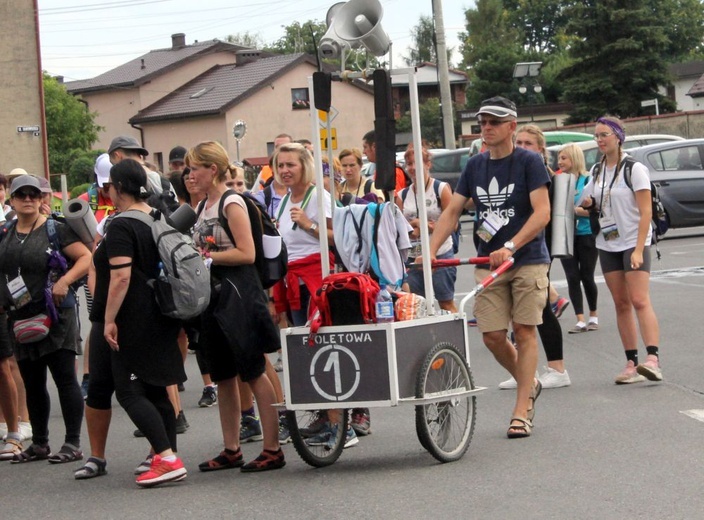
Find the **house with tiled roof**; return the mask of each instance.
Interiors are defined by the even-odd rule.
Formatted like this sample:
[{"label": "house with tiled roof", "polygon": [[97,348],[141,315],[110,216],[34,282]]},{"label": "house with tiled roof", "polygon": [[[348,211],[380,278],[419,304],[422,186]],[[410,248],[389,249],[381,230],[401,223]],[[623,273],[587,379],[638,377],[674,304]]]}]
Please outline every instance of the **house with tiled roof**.
[{"label": "house with tiled roof", "polygon": [[704,110],[704,60],[694,60],[686,62],[669,65],[668,70],[671,77],[671,82],[669,86],[660,88],[660,92],[676,102],[678,111]]},{"label": "house with tiled roof", "polygon": [[[152,52],[91,80],[68,83],[71,92],[87,100],[90,110],[99,112],[98,124],[107,127],[95,147],[107,148],[112,137],[121,134],[134,135],[150,153],[148,159],[163,170],[168,167],[168,152],[175,145],[190,147],[204,140],[216,140],[224,145],[233,161],[238,159],[238,147],[232,133],[236,120],[245,121],[247,132],[239,144],[239,160],[249,157],[265,157],[271,153],[275,135],[286,132],[296,139],[305,138],[311,140],[321,137],[317,111],[310,106],[308,79],[318,68],[314,58],[306,54],[277,55],[216,42],[209,52],[197,53],[198,44],[182,47],[174,45],[171,50],[179,53],[180,58],[166,50]],[[346,147],[361,147],[362,136],[374,126],[373,88],[359,81],[352,83],[332,82],[333,149],[336,153]],[[155,69],[151,74],[141,73],[143,59],[145,69]]]}]

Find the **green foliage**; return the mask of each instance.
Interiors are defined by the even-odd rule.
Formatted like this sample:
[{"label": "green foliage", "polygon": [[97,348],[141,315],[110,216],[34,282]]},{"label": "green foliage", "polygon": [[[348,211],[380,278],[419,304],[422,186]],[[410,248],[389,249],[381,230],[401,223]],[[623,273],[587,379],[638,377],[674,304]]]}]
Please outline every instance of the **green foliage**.
[{"label": "green foliage", "polygon": [[[421,15],[419,19],[419,23],[411,29],[411,36],[413,41],[412,46],[408,47],[409,55],[402,57],[407,66],[412,66],[420,64],[424,62],[437,63],[437,58],[434,34],[434,23],[432,17]],[[453,49],[450,47],[447,51],[449,64]]]},{"label": "green foliage", "polygon": [[281,54],[307,53],[312,55],[316,54],[315,46],[323,36],[327,29],[325,21],[309,20],[303,23],[296,21],[284,27],[285,31],[284,36],[274,42],[267,50]]},{"label": "green foliage", "polygon": [[75,158],[72,162],[67,175],[67,183],[69,187],[93,182],[95,175],[94,171],[95,161],[99,153],[93,152],[86,152]]},{"label": "green foliage", "polygon": [[84,193],[86,193],[91,185],[91,183],[86,183],[84,184],[78,185],[74,187],[70,190],[69,199],[77,198],[78,197]]},{"label": "green foliage", "polygon": [[509,23],[522,37],[522,46],[528,52],[536,52],[542,54],[549,54],[558,49],[557,37],[564,29],[568,21],[566,10],[575,2],[568,0],[503,0],[503,4]]},{"label": "green foliage", "polygon": [[[444,136],[440,100],[437,98],[430,98],[419,104],[419,111],[421,132],[421,136],[423,140],[427,141],[430,148],[442,147]],[[396,129],[397,133],[412,132],[410,112],[401,117],[396,123]],[[457,115],[458,106],[453,108],[455,133],[457,135],[461,134],[461,125]]]},{"label": "green foliage", "polygon": [[86,105],[67,92],[65,87],[48,74],[44,74],[44,88],[46,123],[48,139],[48,146],[50,169],[51,173],[60,173],[67,172],[70,168],[72,161],[84,151],[89,150],[98,137],[98,132],[103,129],[95,124],[96,113],[89,112]]},{"label": "green foliage", "polygon": [[248,31],[243,33],[239,33],[228,35],[224,40],[233,44],[255,49],[260,49],[264,48],[265,44],[263,39],[260,34],[253,34]]},{"label": "green foliage", "polygon": [[564,82],[565,91],[564,100],[575,105],[569,121],[575,123],[593,120],[600,115],[610,113],[623,117],[634,117],[645,114],[640,101],[657,97],[663,112],[675,110],[674,103],[658,93],[658,87],[667,84],[669,80],[666,65],[661,53],[669,45],[663,24],[653,16],[653,8],[639,0],[600,0],[594,7],[593,2],[583,1],[571,9],[568,29],[578,36],[569,52],[574,62],[558,75]]}]

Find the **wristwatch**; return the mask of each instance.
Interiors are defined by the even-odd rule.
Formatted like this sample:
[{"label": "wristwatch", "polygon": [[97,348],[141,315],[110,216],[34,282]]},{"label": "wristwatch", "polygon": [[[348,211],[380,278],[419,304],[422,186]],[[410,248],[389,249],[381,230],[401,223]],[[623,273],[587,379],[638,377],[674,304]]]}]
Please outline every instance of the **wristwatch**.
[{"label": "wristwatch", "polygon": [[513,241],[508,241],[503,244],[503,247],[511,251],[511,253],[515,253],[516,249],[515,245]]},{"label": "wristwatch", "polygon": [[318,225],[316,222],[312,222],[308,230],[309,233],[313,233],[318,229]]}]

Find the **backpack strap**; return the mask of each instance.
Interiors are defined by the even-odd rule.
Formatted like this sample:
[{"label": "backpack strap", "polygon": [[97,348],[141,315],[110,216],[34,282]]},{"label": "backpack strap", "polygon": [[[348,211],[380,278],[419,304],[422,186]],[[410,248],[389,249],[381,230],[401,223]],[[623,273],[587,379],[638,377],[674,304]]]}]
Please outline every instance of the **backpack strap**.
[{"label": "backpack strap", "polygon": [[48,218],[45,225],[48,238],[52,249],[60,253],[61,253],[61,246],[56,227],[56,222],[53,218]]},{"label": "backpack strap", "polygon": [[403,188],[399,194],[399,196],[403,204],[405,205],[405,203],[406,197],[409,191],[409,187],[405,187],[407,188]]},{"label": "backpack strap", "polygon": [[115,215],[115,218],[129,218],[140,221],[146,224],[151,227],[156,219],[140,210],[128,210]]},{"label": "backpack strap", "polygon": [[267,213],[271,213],[273,208],[271,207],[273,196],[273,186],[271,183],[263,190],[264,194],[264,203]]},{"label": "backpack strap", "polygon": [[636,162],[631,156],[626,156],[624,159],[624,178],[625,182],[629,188],[633,191],[632,180],[632,172],[633,166]]},{"label": "backpack strap", "polygon": [[233,235],[231,231],[226,217],[224,213],[224,204],[227,197],[236,193],[234,190],[228,189],[222,195],[219,202],[218,209],[218,221],[219,223],[226,233],[232,243],[236,248],[236,243]]},{"label": "backpack strap", "polygon": [[282,199],[279,206],[276,219],[277,222],[280,221],[281,216],[289,199],[290,199],[290,192],[287,192],[285,196]]},{"label": "backpack strap", "polygon": [[368,178],[365,183],[364,189],[364,193],[365,195],[370,194],[373,183],[373,179],[369,178]]}]

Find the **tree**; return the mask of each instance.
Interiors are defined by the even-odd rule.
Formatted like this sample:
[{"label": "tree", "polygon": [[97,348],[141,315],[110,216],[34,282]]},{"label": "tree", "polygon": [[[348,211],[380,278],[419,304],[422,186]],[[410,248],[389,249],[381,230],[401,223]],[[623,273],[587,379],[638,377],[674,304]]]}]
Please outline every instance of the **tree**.
[{"label": "tree", "polygon": [[522,37],[522,47],[528,52],[548,54],[558,49],[558,35],[563,32],[568,20],[566,13],[566,9],[573,4],[574,0],[503,0],[503,6],[507,14],[508,22]]},{"label": "tree", "polygon": [[284,27],[285,32],[284,36],[275,41],[267,50],[281,54],[306,53],[316,55],[316,46],[327,30],[326,23],[315,20],[309,20],[303,23],[296,21],[291,24]]},{"label": "tree", "polygon": [[68,172],[73,161],[83,152],[88,151],[98,138],[98,134],[103,128],[95,124],[96,113],[88,110],[87,106],[66,91],[65,87],[54,78],[45,73],[43,79],[46,122],[50,171],[54,173],[63,173]]},{"label": "tree", "polygon": [[[419,23],[411,29],[411,35],[413,42],[412,46],[408,47],[409,55],[402,58],[408,67],[420,64],[424,62],[437,63],[437,58],[435,42],[434,23],[432,17],[421,15],[419,19]],[[449,64],[453,49],[450,47],[447,51]]]},{"label": "tree", "polygon": [[264,48],[265,44],[263,39],[260,34],[253,34],[248,31],[244,33],[239,33],[232,35],[228,35],[225,40],[230,43],[232,43],[244,47],[256,49],[260,49]]},{"label": "tree", "polygon": [[[443,142],[443,136],[442,113],[439,98],[430,98],[419,104],[419,110],[421,133],[422,139],[428,142],[429,147],[440,147]],[[396,133],[408,132],[412,132],[410,112],[401,117],[396,123]],[[455,115],[455,119],[454,123],[456,136],[461,133],[461,125],[457,117],[457,107],[452,111]]]},{"label": "tree", "polygon": [[582,0],[570,9],[568,29],[577,36],[570,49],[570,56],[575,61],[558,75],[564,82],[565,100],[575,105],[569,121],[573,123],[593,120],[600,115],[610,113],[623,117],[632,117],[644,114],[641,101],[658,97],[662,111],[672,111],[675,107],[672,101],[659,94],[658,87],[668,84],[669,80],[663,52],[673,52],[661,18],[654,16],[656,0],[645,2],[641,0]]}]

